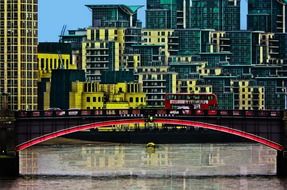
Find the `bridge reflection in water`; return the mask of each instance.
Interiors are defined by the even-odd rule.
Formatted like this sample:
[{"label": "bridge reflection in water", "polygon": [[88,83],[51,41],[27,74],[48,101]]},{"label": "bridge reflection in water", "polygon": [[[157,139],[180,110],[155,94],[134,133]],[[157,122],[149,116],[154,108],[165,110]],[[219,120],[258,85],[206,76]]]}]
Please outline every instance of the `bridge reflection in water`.
[{"label": "bridge reflection in water", "polygon": [[95,145],[82,145],[76,146],[72,145],[48,146],[36,146],[20,152],[20,173],[24,175],[73,176],[104,177],[121,177],[125,176],[148,177],[183,177],[206,176],[225,176],[248,175],[276,175],[276,151],[262,145],[254,144],[180,144],[160,145],[152,152],[146,150],[145,145],[131,145],[97,144]]}]

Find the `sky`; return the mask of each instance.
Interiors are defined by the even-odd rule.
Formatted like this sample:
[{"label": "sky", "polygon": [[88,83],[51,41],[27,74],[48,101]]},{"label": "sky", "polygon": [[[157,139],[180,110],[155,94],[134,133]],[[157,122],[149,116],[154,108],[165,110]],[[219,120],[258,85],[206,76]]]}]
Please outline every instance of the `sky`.
[{"label": "sky", "polygon": [[[138,5],[146,5],[146,0],[104,0],[106,1],[100,0],[38,0],[39,6],[39,42],[55,42],[59,40],[59,36],[61,32],[63,25],[67,25],[67,30],[82,28],[90,26],[92,22],[91,19],[91,11],[84,5],[91,4],[115,4]],[[244,29],[246,28],[246,23],[247,5],[246,0],[241,0],[241,10],[242,14],[241,23],[241,28]],[[139,10],[139,19],[145,24],[145,7]]]}]

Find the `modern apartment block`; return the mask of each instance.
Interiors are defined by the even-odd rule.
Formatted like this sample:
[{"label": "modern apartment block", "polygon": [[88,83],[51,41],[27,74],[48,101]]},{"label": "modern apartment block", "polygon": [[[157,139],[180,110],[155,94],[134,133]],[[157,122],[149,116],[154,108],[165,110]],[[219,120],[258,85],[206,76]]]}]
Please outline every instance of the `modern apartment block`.
[{"label": "modern apartment block", "polygon": [[87,34],[87,32],[85,28],[79,28],[81,29],[73,30],[68,30],[68,32],[66,35],[65,33],[60,36],[60,42],[62,43],[66,43],[71,44],[72,52],[72,64],[78,65],[77,66],[77,68],[80,69],[84,69],[83,65],[82,64],[82,42],[86,40]]},{"label": "modern apartment block", "polygon": [[187,0],[147,0],[146,21],[146,28],[149,29],[170,29],[183,28],[187,28],[187,26],[189,15],[188,16],[190,4],[191,1]]},{"label": "modern apartment block", "polygon": [[240,0],[147,0],[146,25],[148,29],[187,29],[185,28],[202,29],[231,30],[240,30]]},{"label": "modern apartment block", "polygon": [[210,29],[220,30],[225,31],[229,31],[240,30],[240,0],[191,0],[190,3],[189,13],[190,17],[187,25],[189,28]]},{"label": "modern apartment block", "polygon": [[168,93],[176,93],[176,81],[177,73],[168,71],[168,66],[141,66],[143,67],[139,67],[137,75],[138,77],[138,81],[143,87],[143,91],[146,95],[146,98],[147,106],[152,107],[162,107],[164,106],[164,102],[165,94]]},{"label": "modern apartment block", "polygon": [[85,5],[92,10],[92,27],[86,28],[86,39],[83,40],[82,45],[82,68],[86,70],[86,76],[89,81],[100,81],[101,72],[106,71],[116,71],[132,69],[136,69],[138,64],[136,60],[138,58],[133,56],[133,45],[141,44],[141,23],[137,18],[137,12],[142,6],[111,5]]},{"label": "modern apartment block", "polygon": [[248,15],[247,28],[248,30],[257,31],[273,32],[282,33],[286,33],[287,26],[286,23],[287,22],[286,5],[287,4],[286,0],[249,0],[248,3]]},{"label": "modern apartment block", "polygon": [[[139,103],[144,93],[146,97],[143,105],[150,107],[164,107],[165,93],[214,93],[218,98],[219,109],[241,109],[250,110],[273,109],[287,109],[287,42],[285,5],[287,1],[277,0],[248,0],[248,30],[240,30],[240,0],[147,0],[146,21],[146,28],[142,28],[137,13],[140,6],[114,5],[86,5],[92,12],[92,26],[82,29],[69,31],[68,35],[61,36],[64,43],[71,43],[73,62],[75,57],[81,68],[85,70],[86,82],[73,82],[74,94],[72,107],[79,107],[83,109],[115,108],[119,105],[125,107],[139,107],[135,103]],[[124,92],[114,91],[116,99],[111,98],[112,102],[116,102],[117,97],[126,103],[111,103],[106,104],[102,101],[105,93],[121,88]],[[128,99],[121,98],[129,94],[125,92],[129,87],[122,83],[132,84],[141,88],[140,94],[130,94]],[[94,90],[100,86],[102,90]],[[111,85],[104,88],[105,84]],[[41,86],[42,90],[46,86]],[[131,100],[136,100],[133,104]]]},{"label": "modern apartment block", "polygon": [[142,8],[144,6],[139,5],[139,6],[116,5],[86,5],[92,12],[92,26],[95,27],[123,27],[127,28],[132,27],[141,27],[141,21],[139,21],[137,17],[137,13],[138,9]]},{"label": "modern apartment block", "polygon": [[124,50],[124,29],[112,28],[87,28],[87,38],[82,44],[82,64],[86,71],[86,76],[89,81],[100,81],[101,71],[111,70],[119,71],[121,55],[122,57]]},{"label": "modern apartment block", "polygon": [[38,70],[37,55],[38,33],[38,0],[32,0],[28,1],[20,0],[17,1],[13,0],[1,0],[0,3],[0,92],[2,96],[7,96],[8,100],[8,108],[11,110],[33,110],[37,109],[37,90]]}]

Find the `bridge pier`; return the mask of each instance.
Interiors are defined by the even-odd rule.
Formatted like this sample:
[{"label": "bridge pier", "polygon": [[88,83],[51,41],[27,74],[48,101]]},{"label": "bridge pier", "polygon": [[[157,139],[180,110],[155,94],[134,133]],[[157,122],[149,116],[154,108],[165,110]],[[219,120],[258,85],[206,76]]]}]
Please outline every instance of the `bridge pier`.
[{"label": "bridge pier", "polygon": [[287,175],[287,151],[277,151],[277,176],[282,177],[286,177]]},{"label": "bridge pier", "polygon": [[284,145],[285,149],[284,151],[277,151],[277,175],[283,177],[287,177],[287,111],[284,111],[284,114],[282,120],[282,127],[281,138],[281,144]]},{"label": "bridge pier", "polygon": [[19,176],[19,157],[17,151],[16,153],[15,144],[15,134],[13,125],[0,125],[0,177],[15,177]]}]

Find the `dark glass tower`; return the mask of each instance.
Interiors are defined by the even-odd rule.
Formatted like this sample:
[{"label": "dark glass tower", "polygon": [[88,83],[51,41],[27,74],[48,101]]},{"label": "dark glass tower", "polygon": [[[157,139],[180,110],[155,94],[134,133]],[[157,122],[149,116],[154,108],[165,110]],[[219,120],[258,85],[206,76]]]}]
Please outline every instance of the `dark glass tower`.
[{"label": "dark glass tower", "polygon": [[285,0],[249,0],[248,3],[248,15],[247,26],[248,30],[256,31],[277,32],[282,33],[286,33],[286,18],[287,20],[286,11],[286,7],[287,1]]},{"label": "dark glass tower", "polygon": [[151,29],[177,29],[186,28],[187,26],[187,21],[189,17],[188,13],[188,9],[190,6],[190,2],[192,1],[186,0],[147,0],[146,21],[146,28]]},{"label": "dark glass tower", "polygon": [[190,2],[189,13],[190,17],[187,24],[189,28],[210,29],[229,31],[240,30],[240,0],[191,0]]},{"label": "dark glass tower", "polygon": [[180,29],[184,28],[205,29],[212,29],[229,31],[234,30],[240,30],[240,0],[147,0],[147,4],[146,19],[147,28],[151,29],[155,28],[166,29]]},{"label": "dark glass tower", "polygon": [[137,18],[137,10],[144,6],[136,6],[116,5],[85,5],[92,10],[92,26],[95,27],[141,27],[141,23]]}]

